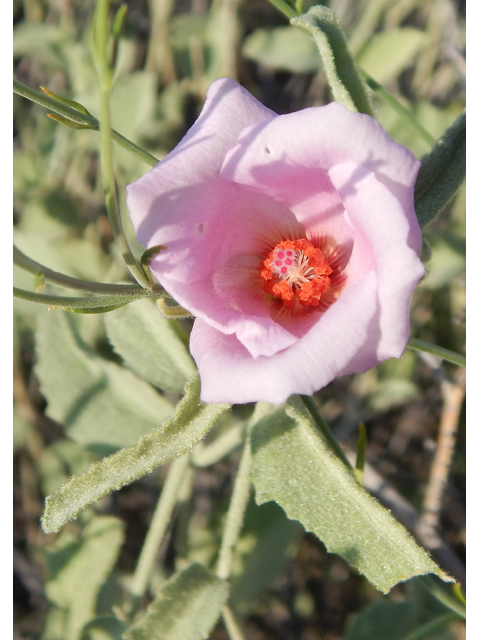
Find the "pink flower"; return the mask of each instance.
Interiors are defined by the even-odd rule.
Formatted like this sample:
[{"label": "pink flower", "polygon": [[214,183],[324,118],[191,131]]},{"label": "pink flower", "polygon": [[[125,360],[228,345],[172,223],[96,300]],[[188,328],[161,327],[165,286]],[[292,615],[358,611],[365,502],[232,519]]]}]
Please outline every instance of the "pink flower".
[{"label": "pink flower", "polygon": [[152,273],[177,302],[195,316],[189,347],[200,371],[203,401],[209,402],[242,403],[261,400],[280,405],[293,393],[312,394],[340,375],[364,371],[389,357],[401,357],[409,336],[409,303],[413,290],[425,272],[418,255],[422,238],[413,207],[413,190],[419,163],[407,149],[395,143],[375,120],[334,103],[280,116],[267,109],[230,78],[213,82],[199,118],[174,150],[147,174],[127,188],[127,204],[139,240],[145,247],[166,246],[150,263]]}]

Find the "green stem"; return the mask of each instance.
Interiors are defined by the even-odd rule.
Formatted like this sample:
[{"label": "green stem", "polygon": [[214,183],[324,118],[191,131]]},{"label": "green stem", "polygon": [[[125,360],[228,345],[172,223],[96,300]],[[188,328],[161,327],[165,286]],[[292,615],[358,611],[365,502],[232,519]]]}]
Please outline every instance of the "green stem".
[{"label": "green stem", "polygon": [[222,609],[222,615],[230,640],[246,640],[246,636],[245,636],[238,620],[235,614],[232,609],[229,605],[225,605]]},{"label": "green stem", "polygon": [[[78,124],[83,125],[94,131],[99,131],[99,122],[97,118],[83,113],[50,97],[45,94],[26,85],[15,79],[13,81],[13,90],[16,94],[26,98],[39,105]],[[159,161],[157,158],[134,143],[112,128],[111,134],[112,140],[143,161],[151,167],[155,166]]]},{"label": "green stem", "polygon": [[461,354],[455,352],[438,346],[420,339],[410,338],[406,346],[411,349],[432,354],[440,358],[462,367],[466,367],[466,357]]},{"label": "green stem", "polygon": [[358,482],[363,486],[364,482],[364,477],[365,455],[367,443],[367,437],[365,425],[361,422],[359,425],[359,434],[357,442],[357,450],[355,467],[354,472]]},{"label": "green stem", "polygon": [[251,450],[248,430],[245,436],[245,445],[235,481],[222,539],[216,573],[218,577],[225,580],[229,578],[232,569],[235,547],[237,543],[243,523],[245,511],[249,500],[251,483],[249,476],[251,464]]},{"label": "green stem", "polygon": [[[444,587],[440,585],[436,579],[429,575],[419,576],[419,583],[434,597],[452,612],[459,617],[464,620],[466,619],[466,604],[465,599],[462,603],[445,591]],[[460,589],[460,584],[456,582],[456,584]]]},{"label": "green stem", "polygon": [[105,199],[107,212],[112,231],[121,254],[128,268],[139,284],[150,290],[152,284],[145,272],[133,255],[124,232],[118,205],[113,165],[110,108],[110,95],[112,83],[112,71],[110,67],[108,58],[109,44],[109,0],[98,0],[96,7],[93,22],[93,54],[99,82],[101,154],[101,165]]},{"label": "green stem", "polygon": [[209,466],[219,461],[236,448],[241,445],[243,440],[242,436],[243,426],[239,423],[230,428],[224,433],[219,436],[209,444],[205,446],[198,444],[193,453],[192,462],[193,466],[202,467]]},{"label": "green stem", "polygon": [[146,592],[165,534],[171,522],[172,516],[177,500],[181,485],[188,467],[190,458],[190,452],[176,459],[172,463],[153,516],[133,577],[130,589],[135,605]]},{"label": "green stem", "polygon": [[140,291],[134,295],[128,296],[124,294],[119,296],[115,295],[109,295],[90,297],[75,297],[51,295],[27,291],[13,286],[13,294],[16,298],[53,307],[59,307],[67,309],[94,309],[120,306],[142,298],[155,298],[159,294],[146,290]]},{"label": "green stem", "polygon": [[[42,275],[46,281],[56,285],[89,293],[120,296],[133,297],[138,296],[145,297],[145,289],[139,285],[129,284],[121,284],[99,283],[87,281],[68,276],[50,269],[28,257],[14,245],[13,248],[13,261],[15,265],[35,275]],[[152,292],[161,296],[164,292],[160,285],[154,285]],[[156,297],[150,294],[146,297]]]},{"label": "green stem", "polygon": [[292,18],[301,15],[298,11],[294,8],[285,0],[268,0],[273,5],[290,20]]},{"label": "green stem", "polygon": [[311,415],[315,423],[325,440],[336,454],[343,462],[348,469],[352,472],[352,466],[348,460],[329,427],[319,410],[316,404],[312,398],[308,396],[301,395],[300,397]]},{"label": "green stem", "polygon": [[435,145],[436,140],[428,131],[421,126],[407,109],[388,91],[380,84],[365,72],[361,71],[367,85],[374,91],[388,104],[412,127],[429,146]]},{"label": "green stem", "polygon": [[402,638],[402,640],[421,640],[430,638],[437,632],[443,629],[452,623],[460,619],[455,613],[450,613],[439,617],[432,621],[428,622]]}]

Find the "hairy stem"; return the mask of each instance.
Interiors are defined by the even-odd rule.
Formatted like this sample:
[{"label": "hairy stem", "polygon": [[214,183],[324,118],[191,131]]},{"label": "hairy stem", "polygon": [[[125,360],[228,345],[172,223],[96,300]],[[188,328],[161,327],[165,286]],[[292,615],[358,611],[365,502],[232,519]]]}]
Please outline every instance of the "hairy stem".
[{"label": "hairy stem", "polygon": [[245,445],[235,481],[222,539],[216,574],[220,579],[228,579],[230,575],[232,567],[234,555],[234,551],[243,523],[244,516],[250,493],[250,480],[249,476],[251,464],[251,454],[250,441],[247,433],[245,439]]},{"label": "hairy stem", "polygon": [[[13,263],[17,266],[31,273],[36,276],[41,275],[46,281],[55,285],[90,293],[109,295],[132,297],[140,296],[145,297],[146,292],[144,288],[138,285],[130,284],[122,284],[100,283],[92,282],[79,279],[54,271],[30,258],[14,245],[13,248]],[[152,294],[148,293],[147,297],[155,297],[154,293],[160,295],[164,294],[163,289],[158,285],[153,285]]]},{"label": "hairy stem", "polygon": [[222,609],[222,614],[223,620],[229,636],[231,640],[246,640],[246,636],[245,636],[238,620],[232,608],[228,605],[224,605]]},{"label": "hairy stem", "polygon": [[89,309],[112,308],[124,305],[142,298],[155,298],[158,294],[144,289],[144,293],[136,293],[130,296],[124,294],[120,296],[114,295],[105,295],[93,297],[75,297],[51,295],[27,291],[13,286],[13,296],[20,299],[41,304],[47,305],[53,308],[76,309]]},{"label": "hairy stem", "polygon": [[159,551],[170,523],[182,483],[189,464],[190,452],[174,460],[172,464],[165,482],[144,543],[139,558],[133,577],[130,590],[136,603],[145,593],[157,559]]}]

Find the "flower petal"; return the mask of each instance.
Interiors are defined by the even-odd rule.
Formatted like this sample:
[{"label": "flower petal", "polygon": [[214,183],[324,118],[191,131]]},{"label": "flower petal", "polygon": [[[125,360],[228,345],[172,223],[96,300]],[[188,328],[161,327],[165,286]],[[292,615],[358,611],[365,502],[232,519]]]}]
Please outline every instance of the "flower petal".
[{"label": "flower petal", "polygon": [[204,402],[227,402],[242,403],[260,400],[280,405],[293,393],[311,394],[324,386],[334,379],[366,341],[370,323],[376,312],[376,277],[373,271],[350,288],[322,315],[317,323],[300,339],[292,346],[270,357],[259,357],[254,359],[236,337],[219,332],[199,319],[195,320],[190,341],[190,349],[200,371],[202,388],[201,397]]},{"label": "flower petal", "polygon": [[[333,167],[329,173],[344,203],[347,215],[355,229],[359,245],[363,246],[363,252],[353,250],[349,267],[354,273],[365,260],[366,252],[375,262],[374,266],[378,280],[378,333],[371,332],[369,338],[372,357],[377,359],[376,363],[390,357],[399,357],[403,351],[409,336],[409,305],[414,288],[426,272],[416,252],[408,246],[407,239],[412,232],[411,225],[400,203],[383,183],[370,171],[353,163],[344,163]],[[369,367],[362,362],[357,365],[363,371]],[[418,224],[415,217],[414,225],[418,230]],[[377,339],[376,349],[371,347]],[[366,247],[370,245],[370,253]],[[412,202],[409,208],[413,209]]]},{"label": "flower petal", "polygon": [[[169,259],[167,251],[155,264],[165,261],[166,267],[180,279],[187,280],[193,277],[192,271],[208,273],[216,255],[222,255],[221,237],[216,228],[221,207],[228,202],[230,190],[224,181],[218,179],[218,174],[227,151],[235,145],[239,134],[245,128],[272,118],[276,115],[262,105],[245,90],[232,80],[222,79],[212,83],[200,116],[176,148],[148,173],[127,187],[127,205],[139,242],[145,246],[167,245],[176,256]],[[180,260],[190,246],[198,243],[208,245],[204,252],[210,256],[210,261]]]},{"label": "flower petal", "polygon": [[[410,217],[415,214],[411,211],[412,190],[420,164],[406,148],[395,143],[376,120],[363,114],[353,113],[338,103],[331,103],[323,107],[315,107],[284,115],[256,125],[243,132],[236,147],[228,152],[221,173],[222,177],[231,179],[267,194],[283,202],[293,210],[301,223],[308,227],[315,223],[312,214],[329,222],[331,217],[336,223],[340,223],[335,214],[342,210],[328,175],[328,169],[337,164],[352,161],[374,172],[395,196]],[[413,225],[409,242],[413,249],[418,252],[421,246],[421,235]]]}]

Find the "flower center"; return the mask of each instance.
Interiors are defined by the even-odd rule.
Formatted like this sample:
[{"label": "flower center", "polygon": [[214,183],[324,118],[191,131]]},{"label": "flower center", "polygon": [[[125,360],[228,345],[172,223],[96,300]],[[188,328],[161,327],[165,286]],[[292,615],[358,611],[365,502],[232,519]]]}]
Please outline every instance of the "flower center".
[{"label": "flower center", "polygon": [[306,238],[294,240],[286,240],[278,243],[261,263],[258,269],[264,282],[263,288],[266,294],[275,296],[283,301],[284,306],[293,308],[296,298],[302,307],[315,307],[319,305],[321,296],[330,287],[331,281],[328,276],[332,273],[332,269],[321,250],[317,248]]}]

